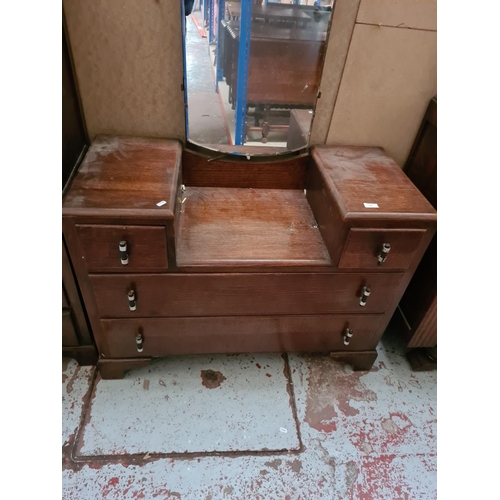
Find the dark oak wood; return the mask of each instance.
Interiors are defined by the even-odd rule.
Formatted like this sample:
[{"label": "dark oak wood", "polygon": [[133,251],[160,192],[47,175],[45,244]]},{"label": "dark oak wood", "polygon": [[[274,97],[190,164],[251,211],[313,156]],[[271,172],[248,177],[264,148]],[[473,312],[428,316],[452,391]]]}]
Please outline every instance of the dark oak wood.
[{"label": "dark oak wood", "polygon": [[[400,309],[411,329],[402,328],[401,333],[405,337],[408,347],[433,347],[437,345],[437,234],[431,242],[418,267],[400,302]],[[405,172],[415,185],[432,205],[437,209],[437,99],[433,98],[430,102],[405,167]]]},{"label": "dark oak wood", "polygon": [[[316,101],[321,75],[323,61],[326,49],[326,33],[307,30],[278,28],[273,26],[261,26],[257,23],[252,23],[247,98],[247,105],[264,104],[275,106],[303,106],[313,108]],[[236,94],[239,42],[239,24],[234,22],[225,22],[222,27],[227,31],[224,35],[224,68],[223,72],[226,82],[230,88],[229,93],[231,99],[236,100]]]},{"label": "dark oak wood", "polygon": [[390,321],[398,305],[400,298],[404,293],[408,286],[415,272],[417,267],[430,243],[435,234],[435,226],[434,229],[427,230],[416,252],[412,263],[403,276],[397,288],[395,293],[392,297],[389,305],[386,310],[384,317],[379,325],[377,335],[381,337]]},{"label": "dark oak wood", "polygon": [[78,93],[72,67],[70,50],[67,40],[65,30],[63,25],[62,34],[62,187],[64,191],[85,153],[88,146],[88,142],[83,118],[80,106]]},{"label": "dark oak wood", "polygon": [[324,169],[319,168],[315,161],[311,158],[306,185],[306,196],[316,220],[318,224],[319,229],[329,253],[333,266],[337,263],[348,231],[348,227],[343,220],[341,210],[332,194],[327,174]]},{"label": "dark oak wood", "polygon": [[[124,370],[146,364],[150,357],[186,353],[303,351],[308,352],[331,352],[333,358],[351,363],[358,369],[369,369],[376,358],[375,348],[435,232],[436,213],[401,170],[378,148],[330,148],[309,155],[295,156],[283,161],[213,158],[185,151],[182,164],[170,161],[157,168],[158,177],[171,177],[169,208],[162,216],[141,208],[123,209],[123,200],[141,198],[134,162],[122,161],[118,185],[119,200],[111,198],[98,208],[90,207],[63,212],[63,232],[100,355],[100,365],[105,378],[121,378]],[[119,269],[104,273],[105,268],[90,267],[100,272],[89,272],[86,261],[104,262],[112,250],[102,250],[104,258],[98,254],[111,236],[110,226],[131,229],[145,235],[151,226],[166,228],[167,248],[159,249],[155,239],[142,239],[145,255],[168,254],[168,267],[161,271],[131,272]],[[106,194],[111,175],[103,184],[91,176],[67,192],[70,199],[78,190]],[[391,252],[383,266],[375,265],[380,239],[390,238]],[[348,346],[344,346],[343,329],[352,326],[355,333]],[[359,306],[363,286],[372,290],[365,307]],[[145,351],[138,354],[134,338],[141,332]],[[136,311],[129,311],[128,291],[135,291]],[[358,209],[364,203],[379,203],[378,211]],[[148,160],[144,160],[143,170],[148,171]],[[143,151],[138,157],[149,158]],[[140,147],[149,149],[147,141]]]},{"label": "dark oak wood", "polygon": [[262,161],[256,159],[248,160],[243,156],[240,161],[232,160],[227,157],[212,159],[208,156],[186,150],[183,153],[183,181],[186,186],[197,187],[219,187],[265,189],[304,189],[309,159],[308,153],[285,160],[275,161],[267,159]]},{"label": "dark oak wood", "polygon": [[193,268],[197,267],[250,266],[326,266],[331,264],[327,250],[323,242],[312,213],[303,191],[299,190],[269,189],[203,188],[188,188],[184,194],[183,210],[180,216],[177,250],[178,257],[177,262],[179,268],[186,266]]},{"label": "dark oak wood", "polygon": [[437,98],[433,98],[430,102],[427,110],[409,156],[404,168],[404,172],[436,210],[437,208]]},{"label": "dark oak wood", "polygon": [[[77,225],[76,228],[82,249],[85,262],[89,272],[138,272],[143,271],[160,272],[168,269],[166,229],[164,226],[121,226],[99,225]],[[121,264],[119,248],[120,241],[126,241],[127,245],[128,265]]]},{"label": "dark oak wood", "polygon": [[[346,242],[338,265],[339,269],[345,268],[356,269],[379,269],[386,270],[390,269],[403,270],[407,269],[411,264],[415,253],[426,231],[425,229],[387,229],[365,228],[351,228],[348,234]],[[391,247],[390,251],[387,255],[385,262],[378,264],[378,256],[380,255],[383,243],[389,243]]]},{"label": "dark oak wood", "polygon": [[62,224],[64,239],[69,254],[73,257],[72,266],[78,281],[79,288],[83,301],[86,313],[93,335],[95,343],[99,352],[103,352],[105,347],[101,332],[100,314],[99,313],[86,267],[83,258],[83,254],[76,231],[74,219],[70,217],[63,217]]},{"label": "dark oak wood", "polygon": [[428,353],[426,348],[420,347],[407,352],[406,356],[410,364],[413,371],[423,372],[424,371],[433,371],[437,369],[437,360],[430,357]]},{"label": "dark oak wood", "polygon": [[377,353],[374,349],[370,351],[358,352],[340,352],[330,353],[330,357],[334,360],[338,362],[342,362],[351,365],[354,371],[370,371],[377,357]]},{"label": "dark oak wood", "polygon": [[151,359],[123,359],[107,360],[99,359],[98,364],[98,368],[102,379],[106,380],[109,379],[122,379],[126,371],[132,369],[140,368],[148,365]]},{"label": "dark oak wood", "polygon": [[[72,317],[71,319],[78,341],[75,343],[83,345],[93,345],[92,337],[89,329],[84,310],[71,265],[65,243],[63,240],[62,245],[62,277],[63,299],[63,307],[71,311]],[[63,335],[63,346],[64,344],[64,333]]]},{"label": "dark oak wood", "polygon": [[98,354],[96,348],[92,345],[83,345],[79,346],[70,346],[62,348],[62,357],[67,357],[75,359],[79,365],[83,366],[92,365],[96,365],[98,361]]},{"label": "dark oak wood", "polygon": [[64,284],[62,287],[62,308],[70,308],[70,305],[68,299],[67,294],[64,288]]},{"label": "dark oak wood", "polygon": [[77,332],[71,314],[71,310],[62,310],[62,342],[63,346],[78,346],[79,342]]},{"label": "dark oak wood", "polygon": [[[436,224],[436,213],[433,207],[415,187],[398,165],[379,148],[361,147],[339,147],[313,146],[312,151],[312,156],[316,164],[325,173],[324,178],[332,196],[340,210],[344,220],[350,220],[354,223],[361,218],[367,221],[383,220],[390,219],[426,221]],[[377,204],[379,208],[366,208],[364,203]]]},{"label": "dark oak wood", "polygon": [[[326,315],[324,316],[264,316],[224,317],[136,319],[118,320],[120,319],[102,320],[103,328],[109,349],[105,357],[124,358],[186,354],[260,352],[298,352],[311,350],[316,352],[365,350],[376,346],[378,340],[373,337],[382,315]],[[139,332],[143,338],[143,353],[137,352],[135,338]],[[343,345],[346,328],[353,330],[353,335],[348,346]]]},{"label": "dark oak wood", "polygon": [[98,355],[90,332],[82,303],[64,241],[62,243],[62,352],[63,356],[71,357],[77,360],[80,365],[89,365],[96,364]]},{"label": "dark oak wood", "polygon": [[[384,312],[402,278],[403,274],[309,274],[303,273],[253,274],[172,274],[90,275],[101,318],[121,318],[175,316],[279,315],[296,314],[326,314],[338,312],[369,313]],[[370,286],[371,295],[363,308],[358,303],[363,286]],[[127,293],[131,288],[135,291],[137,307],[135,311],[129,311]]]},{"label": "dark oak wood", "polygon": [[[403,296],[400,301],[400,308],[405,320],[400,331],[407,344],[408,347],[434,347],[437,343],[437,236],[434,236]],[[410,325],[411,331],[406,327],[406,323]]]},{"label": "dark oak wood", "polygon": [[[147,139],[126,137],[98,136],[89,149],[63,201],[63,215],[92,215],[100,217],[113,216],[139,216],[164,220],[173,218],[177,177],[180,166],[182,147],[181,143],[175,140]],[[159,207],[156,203],[167,202]]]}]

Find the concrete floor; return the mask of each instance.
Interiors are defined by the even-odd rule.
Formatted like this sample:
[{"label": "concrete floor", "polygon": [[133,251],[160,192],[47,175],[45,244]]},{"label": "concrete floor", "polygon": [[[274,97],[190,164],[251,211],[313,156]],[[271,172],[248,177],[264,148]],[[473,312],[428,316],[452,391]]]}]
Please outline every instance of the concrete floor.
[{"label": "concrete floor", "polygon": [[200,144],[229,144],[229,137],[226,124],[226,120],[220,100],[219,94],[215,92],[215,85],[214,70],[210,61],[208,39],[201,36],[193,20],[193,14],[186,18],[186,67],[188,98],[188,111],[189,139]]},{"label": "concrete floor", "polygon": [[413,373],[405,357],[405,348],[389,329],[378,348],[378,359],[370,372],[352,372],[349,366],[333,362],[328,356],[288,355],[246,355],[177,357],[156,360],[148,367],[128,372],[124,380],[102,381],[93,367],[80,367],[72,360],[63,360],[63,499],[162,499],[205,500],[228,499],[347,500],[436,499],[436,372]]}]

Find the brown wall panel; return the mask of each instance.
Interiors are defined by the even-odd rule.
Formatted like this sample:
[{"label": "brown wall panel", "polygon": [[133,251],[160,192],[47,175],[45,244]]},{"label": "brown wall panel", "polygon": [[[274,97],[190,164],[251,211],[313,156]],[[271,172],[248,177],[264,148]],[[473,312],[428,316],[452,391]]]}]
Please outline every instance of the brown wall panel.
[{"label": "brown wall panel", "polygon": [[98,134],[127,135],[176,138],[183,140],[185,136],[184,113],[184,97],[181,88],[183,77],[181,2],[170,0],[63,0],[64,10],[87,127],[91,141]]},{"label": "brown wall panel", "polygon": [[328,40],[320,86],[321,96],[317,101],[310,137],[310,144],[325,144],[337,95],[339,88],[358,9],[360,0],[336,0]]}]

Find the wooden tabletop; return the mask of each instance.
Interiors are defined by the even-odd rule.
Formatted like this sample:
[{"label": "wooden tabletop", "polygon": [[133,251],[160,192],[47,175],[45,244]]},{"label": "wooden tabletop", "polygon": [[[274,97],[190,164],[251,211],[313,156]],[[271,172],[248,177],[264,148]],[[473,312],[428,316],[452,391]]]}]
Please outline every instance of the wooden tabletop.
[{"label": "wooden tabletop", "polygon": [[436,221],[436,211],[420,192],[415,187],[402,170],[381,148],[370,147],[314,146],[312,150],[312,157],[324,171],[335,198],[344,216],[375,219],[386,217],[391,214],[400,218]]},{"label": "wooden tabletop", "polygon": [[173,206],[178,172],[181,158],[182,144],[175,140],[151,139],[107,136],[101,135],[94,140],[75,176],[63,200],[63,214],[68,216],[87,215],[97,216],[114,214],[119,215],[140,214],[152,217],[169,219],[173,217]]}]

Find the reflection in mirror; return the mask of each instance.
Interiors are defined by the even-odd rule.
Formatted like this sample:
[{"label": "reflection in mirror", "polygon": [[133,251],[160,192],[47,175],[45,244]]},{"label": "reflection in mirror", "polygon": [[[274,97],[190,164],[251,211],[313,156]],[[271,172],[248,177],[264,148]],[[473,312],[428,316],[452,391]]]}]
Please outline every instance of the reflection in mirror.
[{"label": "reflection in mirror", "polygon": [[185,0],[186,8],[185,51],[188,115],[188,141],[221,152],[260,154],[276,154],[307,148],[313,113],[316,103],[333,5],[333,1],[307,0],[194,0]]}]

